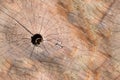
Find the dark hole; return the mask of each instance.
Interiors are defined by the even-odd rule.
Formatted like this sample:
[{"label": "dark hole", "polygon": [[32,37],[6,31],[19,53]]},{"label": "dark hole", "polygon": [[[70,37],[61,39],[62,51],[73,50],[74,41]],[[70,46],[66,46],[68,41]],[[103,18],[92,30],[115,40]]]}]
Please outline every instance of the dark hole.
[{"label": "dark hole", "polygon": [[43,38],[41,34],[36,34],[32,36],[31,39],[32,44],[36,46],[40,44],[43,40]]}]

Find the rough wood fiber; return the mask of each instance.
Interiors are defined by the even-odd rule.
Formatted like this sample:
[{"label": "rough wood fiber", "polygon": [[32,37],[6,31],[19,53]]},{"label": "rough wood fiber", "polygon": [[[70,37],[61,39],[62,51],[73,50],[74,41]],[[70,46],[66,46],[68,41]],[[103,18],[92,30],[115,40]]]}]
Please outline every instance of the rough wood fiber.
[{"label": "rough wood fiber", "polygon": [[[119,35],[120,25],[120,0],[0,0],[0,80],[119,80],[120,70],[120,53],[119,49],[120,45]],[[42,34],[44,41],[38,46],[34,46],[31,42],[31,36],[37,33]]]}]

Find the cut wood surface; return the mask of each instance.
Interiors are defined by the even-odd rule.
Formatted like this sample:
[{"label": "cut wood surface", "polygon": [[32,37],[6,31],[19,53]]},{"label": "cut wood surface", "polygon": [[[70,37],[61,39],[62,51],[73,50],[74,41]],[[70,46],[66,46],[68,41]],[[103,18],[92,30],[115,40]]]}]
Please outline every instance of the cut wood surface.
[{"label": "cut wood surface", "polygon": [[[120,80],[120,48],[119,50],[120,44],[120,33],[119,35],[120,27],[120,0],[0,0],[0,80]],[[35,40],[36,45],[32,41],[35,34],[39,34],[42,38],[38,37]]]}]

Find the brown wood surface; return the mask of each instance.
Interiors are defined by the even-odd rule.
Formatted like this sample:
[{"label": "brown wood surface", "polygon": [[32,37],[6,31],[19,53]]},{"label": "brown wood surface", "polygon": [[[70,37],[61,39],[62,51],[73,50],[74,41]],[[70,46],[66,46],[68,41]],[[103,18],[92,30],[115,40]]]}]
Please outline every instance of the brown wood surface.
[{"label": "brown wood surface", "polygon": [[[120,44],[120,36],[119,32],[120,28],[120,0],[0,0],[0,80],[120,80],[120,48],[119,50]],[[41,34],[44,40],[38,47],[34,46],[31,42],[31,37],[37,33]]]}]

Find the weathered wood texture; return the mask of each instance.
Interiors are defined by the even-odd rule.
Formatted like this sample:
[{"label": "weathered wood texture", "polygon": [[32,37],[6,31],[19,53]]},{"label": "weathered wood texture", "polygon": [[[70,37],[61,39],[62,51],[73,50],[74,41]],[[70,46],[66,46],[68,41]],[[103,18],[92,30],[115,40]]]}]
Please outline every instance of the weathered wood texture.
[{"label": "weathered wood texture", "polygon": [[[0,0],[0,80],[120,80],[120,48],[119,50],[120,44],[120,36],[119,32],[120,28],[120,0]],[[42,34],[44,41],[38,46],[34,46],[31,42],[31,36],[37,33]]]}]

